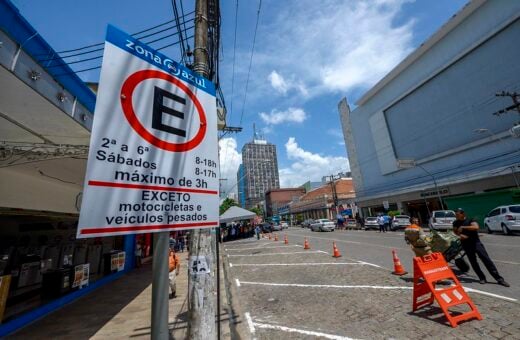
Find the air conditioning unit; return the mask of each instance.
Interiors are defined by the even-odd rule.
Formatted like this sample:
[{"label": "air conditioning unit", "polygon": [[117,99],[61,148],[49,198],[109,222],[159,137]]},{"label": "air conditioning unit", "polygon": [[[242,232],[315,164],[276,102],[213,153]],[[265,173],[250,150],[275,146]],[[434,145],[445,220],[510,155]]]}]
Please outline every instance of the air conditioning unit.
[{"label": "air conditioning unit", "polygon": [[510,133],[513,138],[520,138],[520,124],[516,124],[510,129]]}]

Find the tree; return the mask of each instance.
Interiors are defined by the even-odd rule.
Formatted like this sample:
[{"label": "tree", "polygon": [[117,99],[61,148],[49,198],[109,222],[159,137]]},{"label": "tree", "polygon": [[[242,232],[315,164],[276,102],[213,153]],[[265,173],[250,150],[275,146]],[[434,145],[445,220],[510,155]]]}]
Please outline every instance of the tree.
[{"label": "tree", "polygon": [[230,198],[226,198],[222,203],[220,206],[220,215],[221,215],[231,207],[234,206],[238,206],[237,202]]},{"label": "tree", "polygon": [[250,209],[249,210],[253,212],[258,216],[263,216],[263,210],[259,207],[255,207]]}]

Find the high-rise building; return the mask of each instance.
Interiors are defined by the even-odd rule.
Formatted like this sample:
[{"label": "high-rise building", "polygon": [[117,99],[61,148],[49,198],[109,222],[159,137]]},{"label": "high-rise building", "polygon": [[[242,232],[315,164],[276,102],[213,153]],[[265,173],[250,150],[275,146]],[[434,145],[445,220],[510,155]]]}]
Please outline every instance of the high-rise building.
[{"label": "high-rise building", "polygon": [[239,205],[243,208],[247,207],[246,206],[246,178],[245,176],[244,165],[242,164],[241,163],[237,172],[237,179],[238,199]]},{"label": "high-rise building", "polygon": [[[245,144],[242,150],[242,163],[243,169],[239,169],[237,174],[239,185],[242,182],[244,186],[245,198],[245,207],[248,208],[259,206],[263,207],[265,202],[265,192],[271,189],[278,189],[280,186],[276,150],[276,146],[259,137],[255,134],[253,141]],[[241,170],[244,172],[240,178]]]}]

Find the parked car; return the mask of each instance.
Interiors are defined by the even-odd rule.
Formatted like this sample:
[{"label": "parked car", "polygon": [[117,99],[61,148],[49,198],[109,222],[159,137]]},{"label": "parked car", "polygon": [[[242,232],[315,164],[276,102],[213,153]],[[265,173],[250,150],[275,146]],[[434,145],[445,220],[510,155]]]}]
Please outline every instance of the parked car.
[{"label": "parked car", "polygon": [[272,231],[282,231],[282,226],[280,224],[276,223],[272,225]]},{"label": "parked car", "polygon": [[452,229],[452,225],[456,218],[455,216],[455,212],[451,210],[439,210],[431,212],[433,213],[429,221],[429,228],[437,230],[447,230]]},{"label": "parked car", "polygon": [[507,206],[500,206],[490,211],[486,216],[484,220],[484,225],[488,233],[499,231],[503,232],[505,234],[511,234],[512,231],[520,231],[520,205],[511,205]]},{"label": "parked car", "polygon": [[410,217],[406,215],[397,215],[392,218],[390,229],[393,231],[399,230],[400,229],[404,229],[411,224],[410,221]]},{"label": "parked car", "polygon": [[289,226],[287,222],[284,221],[283,220],[280,224],[283,230],[284,229],[288,229]]},{"label": "parked car", "polygon": [[304,220],[302,224],[302,227],[305,228],[310,228],[310,225],[315,222],[313,219],[306,219],[308,220]]},{"label": "parked car", "polygon": [[263,233],[268,233],[272,232],[272,228],[270,224],[266,222],[265,222],[261,224],[261,229]]},{"label": "parked car", "polygon": [[377,217],[372,217],[366,217],[364,221],[364,226],[365,230],[373,229],[378,230],[379,228]]},{"label": "parked car", "polygon": [[357,221],[355,219],[351,218],[347,218],[344,223],[345,227],[348,229],[356,229],[358,228]]},{"label": "parked car", "polygon": [[327,219],[318,219],[314,223],[310,225],[311,231],[334,231],[335,229],[335,224],[334,222]]}]

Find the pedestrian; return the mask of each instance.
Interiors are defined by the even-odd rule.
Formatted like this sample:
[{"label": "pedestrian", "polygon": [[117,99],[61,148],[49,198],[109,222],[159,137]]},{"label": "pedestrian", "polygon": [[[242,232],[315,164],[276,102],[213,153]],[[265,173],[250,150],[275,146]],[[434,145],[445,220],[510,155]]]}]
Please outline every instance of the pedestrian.
[{"label": "pedestrian", "polygon": [[181,252],[184,252],[185,244],[185,237],[186,236],[182,235],[179,240],[179,244],[180,248],[179,246]]},{"label": "pedestrian", "polygon": [[487,283],[485,275],[482,271],[477,261],[477,255],[485,266],[490,274],[494,277],[498,284],[509,288],[510,286],[499,273],[495,265],[489,256],[484,246],[481,242],[478,235],[479,227],[478,223],[474,219],[468,218],[462,208],[459,208],[455,210],[456,219],[453,223],[453,231],[460,237],[462,246],[474,271],[477,275],[481,284]]},{"label": "pedestrian", "polygon": [[379,227],[379,231],[380,233],[382,232],[386,232],[385,230],[384,223],[384,219],[382,215],[381,214],[377,216],[377,222]]},{"label": "pedestrian", "polygon": [[410,245],[413,251],[417,257],[421,257],[428,254],[431,254],[432,252],[430,245],[430,240],[419,225],[419,219],[416,217],[412,217],[410,220],[411,224],[405,228],[404,232],[404,236],[406,243]]},{"label": "pedestrian", "polygon": [[260,238],[260,229],[259,225],[257,225],[254,230],[255,230],[255,233],[258,241]]},{"label": "pedestrian", "polygon": [[169,287],[170,291],[169,294],[169,298],[175,298],[176,296],[176,277],[179,273],[180,265],[180,259],[179,257],[172,248],[170,248],[169,253]]},{"label": "pedestrian", "polygon": [[383,217],[384,223],[384,228],[385,232],[389,230],[390,221],[390,217],[389,216],[385,214]]},{"label": "pedestrian", "polygon": [[140,268],[141,267],[142,249],[142,245],[140,240],[138,240],[136,241],[135,250],[135,254],[134,252],[135,258],[135,264],[136,268]]}]

